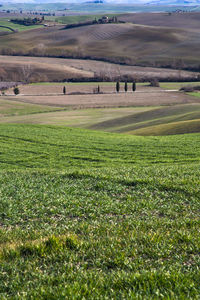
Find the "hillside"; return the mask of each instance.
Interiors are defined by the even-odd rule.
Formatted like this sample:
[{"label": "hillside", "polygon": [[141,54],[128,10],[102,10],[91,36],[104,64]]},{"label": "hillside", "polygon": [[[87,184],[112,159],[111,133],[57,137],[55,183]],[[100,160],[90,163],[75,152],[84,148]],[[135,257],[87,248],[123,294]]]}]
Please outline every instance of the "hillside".
[{"label": "hillside", "polygon": [[17,81],[28,82],[51,81],[62,81],[73,78],[90,78],[94,77],[94,72],[80,69],[80,68],[74,67],[64,61],[64,65],[62,60],[55,60],[39,58],[32,58],[31,61],[29,57],[18,57],[0,56],[0,80],[5,81]]},{"label": "hillside", "polygon": [[183,29],[193,29],[198,30],[200,25],[200,13],[198,12],[176,13],[172,13],[170,14],[166,12],[162,13],[151,13],[123,14],[118,17],[118,19],[127,22],[149,26],[168,27],[178,28]]},{"label": "hillside", "polygon": [[[55,125],[60,125],[83,128],[87,128],[95,130],[133,134],[140,135],[170,135],[187,133],[200,132],[199,120],[200,118],[200,93],[191,93],[187,94],[174,90],[189,83],[161,83],[161,88],[150,87],[148,83],[144,84],[137,84],[136,92],[131,92],[132,85],[128,84],[128,92],[124,93],[124,85],[122,82],[120,92],[116,94],[114,82],[58,83],[43,83],[24,85],[19,85],[20,93],[18,96],[14,96],[13,89],[6,90],[0,98],[0,123],[42,124]],[[100,94],[94,94],[93,91],[98,85],[100,89]],[[66,95],[63,95],[63,87],[66,86]],[[197,81],[189,85],[199,85]],[[167,87],[169,90],[162,89]]]},{"label": "hillside", "polygon": [[[112,80],[120,76],[126,76],[136,79],[147,79],[158,78],[165,80],[181,78],[187,80],[190,78],[196,78],[199,74],[192,72],[175,70],[175,69],[132,66],[123,65],[94,60],[84,59],[66,59],[60,58],[38,57],[14,56],[0,55],[0,79],[4,81],[17,81],[21,80],[23,82],[31,81],[35,82],[54,81],[66,81],[66,79],[75,78],[88,78],[99,77],[102,79]],[[45,48],[40,44],[40,51],[45,52]]]},{"label": "hillside", "polygon": [[36,126],[16,125],[0,125],[0,166],[0,192],[1,196],[0,209],[1,226],[0,231],[0,289],[2,298],[17,297],[22,299],[35,298],[45,299],[66,298],[108,299],[117,298],[150,298],[161,297],[177,299],[183,298],[197,298],[199,294],[199,273],[198,266],[200,262],[199,249],[199,192],[200,136],[196,134],[170,137],[138,137],[51,126]]},{"label": "hillside", "polygon": [[152,108],[146,111],[142,112],[135,113],[131,115],[125,116],[121,118],[114,118],[111,120],[95,124],[90,127],[91,129],[125,133],[129,133],[139,135],[161,135],[178,134],[200,132],[200,104],[183,104],[181,105],[167,106],[160,108]]},{"label": "hillside", "polygon": [[127,63],[158,66],[161,65],[168,65],[176,67],[190,66],[195,68],[199,63],[199,47],[200,41],[198,32],[194,29],[186,29],[140,25],[128,23],[124,24],[105,24],[86,26],[70,29],[66,29],[62,26],[58,26],[46,28],[36,29],[26,32],[22,32],[10,35],[0,37],[0,51],[4,54],[13,54],[45,55],[67,57],[67,56],[78,57],[86,57],[108,59],[114,62],[123,62]]}]

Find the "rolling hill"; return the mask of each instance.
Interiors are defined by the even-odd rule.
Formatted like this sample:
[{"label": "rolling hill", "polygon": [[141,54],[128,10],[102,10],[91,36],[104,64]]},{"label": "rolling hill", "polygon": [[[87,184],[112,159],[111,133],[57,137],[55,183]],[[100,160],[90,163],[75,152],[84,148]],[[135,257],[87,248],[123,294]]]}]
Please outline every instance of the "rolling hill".
[{"label": "rolling hill", "polygon": [[199,53],[200,39],[197,29],[175,28],[141,25],[127,23],[125,24],[106,24],[86,26],[68,29],[63,26],[58,26],[36,29],[26,32],[22,32],[0,37],[0,52],[4,54],[33,55],[41,56],[45,55],[52,56],[82,58],[91,58],[104,59],[116,62],[122,62],[141,65],[166,66],[168,65],[176,67],[188,66],[198,68],[199,60]]},{"label": "rolling hill", "polygon": [[[148,86],[138,85],[136,93],[131,93],[129,88],[129,92],[116,94],[114,91],[114,84],[102,83],[98,83],[103,94],[96,95],[91,93],[96,84],[87,83],[85,84],[66,84],[67,95],[62,95],[63,84],[48,84],[28,85],[20,86],[20,90],[21,94],[16,97],[12,95],[12,90],[5,92],[9,95],[0,97],[0,104],[1,118],[0,123],[9,123],[59,125],[83,128],[101,131],[122,133],[136,135],[168,135],[192,133],[200,132],[200,99],[180,92],[164,91],[158,88],[156,89]],[[80,89],[83,94],[79,95]]]},{"label": "rolling hill", "polygon": [[74,67],[67,63],[61,60],[57,60],[46,58],[32,58],[31,61],[29,57],[18,57],[0,56],[0,80],[5,81],[13,81],[32,82],[37,81],[35,82],[42,81],[62,81],[67,80],[73,78],[90,78],[94,77],[94,72],[81,69],[81,68]]},{"label": "rolling hill", "polygon": [[132,114],[120,118],[116,118],[95,124],[89,127],[91,129],[108,131],[115,132],[127,133],[139,135],[163,135],[178,134],[200,132],[200,104],[185,104],[183,105],[178,105],[159,108],[153,108],[146,111]]},{"label": "rolling hill", "polygon": [[123,14],[118,17],[119,19],[120,20],[131,23],[145,25],[150,26],[171,27],[175,28],[194,29],[198,30],[200,25],[200,13],[196,12],[178,13],[173,12],[175,13],[163,12],[165,13],[147,13]]},{"label": "rolling hill", "polygon": [[159,78],[163,80],[182,78],[183,79],[188,80],[192,78],[197,78],[198,73],[186,71],[182,71],[166,68],[158,68],[134,66],[123,65],[94,60],[84,59],[67,59],[61,58],[39,57],[17,56],[12,56],[0,55],[0,79],[4,81],[17,81],[21,80],[23,82],[31,81],[35,82],[48,81],[65,81],[68,79],[88,78],[99,77],[103,79],[108,78],[111,80],[120,76],[127,76],[136,79],[146,79]]}]

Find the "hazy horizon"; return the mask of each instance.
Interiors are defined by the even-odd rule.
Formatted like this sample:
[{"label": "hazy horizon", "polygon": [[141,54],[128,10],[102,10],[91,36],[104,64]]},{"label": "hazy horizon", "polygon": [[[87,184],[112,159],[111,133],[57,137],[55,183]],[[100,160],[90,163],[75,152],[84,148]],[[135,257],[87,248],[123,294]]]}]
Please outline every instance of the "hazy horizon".
[{"label": "hazy horizon", "polygon": [[[103,0],[104,4],[111,4],[115,5],[122,4],[126,5],[127,4],[136,5],[147,4],[174,5],[185,5],[183,6],[192,5],[200,5],[200,0],[188,0],[187,3],[183,0],[135,0]],[[0,0],[0,4],[19,3],[28,3],[32,4],[37,3],[37,4],[50,3],[60,3],[73,4],[88,3],[92,3],[96,0],[41,0],[14,0],[10,0],[9,2],[6,0]]]}]

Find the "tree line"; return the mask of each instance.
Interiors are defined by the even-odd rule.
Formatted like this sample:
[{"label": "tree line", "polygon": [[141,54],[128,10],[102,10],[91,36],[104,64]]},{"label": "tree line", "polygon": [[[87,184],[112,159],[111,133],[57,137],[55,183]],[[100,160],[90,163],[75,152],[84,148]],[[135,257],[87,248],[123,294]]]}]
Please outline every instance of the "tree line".
[{"label": "tree line", "polygon": [[29,18],[17,19],[11,19],[10,22],[26,26],[38,25],[42,23],[44,19],[45,18],[33,18],[27,17]]},{"label": "tree line", "polygon": [[[116,83],[116,92],[119,93],[120,91],[120,83],[118,80]],[[128,90],[128,83],[129,82],[125,81],[124,86],[124,91],[127,92]],[[136,90],[136,83],[134,82],[132,82],[132,91],[135,92]]]},{"label": "tree line", "polygon": [[[99,84],[97,87],[93,89],[93,93],[95,94],[99,94],[101,93],[101,89]],[[121,82],[117,81],[115,87],[116,92],[119,93],[120,91],[120,83]],[[136,81],[132,82],[132,87],[131,85],[132,92],[135,92],[136,90],[136,82],[134,82]],[[128,83],[126,80],[124,83],[124,91],[127,92],[128,92]],[[63,94],[66,95],[66,86],[64,86],[63,89]]]}]

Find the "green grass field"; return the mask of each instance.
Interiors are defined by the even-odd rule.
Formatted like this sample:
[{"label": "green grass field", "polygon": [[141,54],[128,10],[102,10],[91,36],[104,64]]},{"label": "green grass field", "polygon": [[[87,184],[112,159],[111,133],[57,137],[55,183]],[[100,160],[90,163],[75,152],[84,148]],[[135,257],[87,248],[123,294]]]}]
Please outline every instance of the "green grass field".
[{"label": "green grass field", "polygon": [[60,110],[62,110],[62,108],[56,108],[58,107],[53,108],[48,106],[31,104],[27,103],[18,102],[14,97],[4,98],[6,97],[1,97],[0,100],[0,116],[3,117],[8,117],[27,115],[27,117],[31,115],[31,114],[53,112]]},{"label": "green grass field", "polygon": [[15,97],[9,97],[11,100],[4,99],[0,100],[0,123],[12,123],[31,124],[54,125],[83,128],[109,132],[127,133],[136,135],[153,136],[171,135],[178,134],[196,133],[200,132],[200,104],[196,103],[167,106],[152,106],[108,108],[72,109],[69,107],[59,107],[32,104],[14,101]]},{"label": "green grass field", "polygon": [[187,93],[190,95],[200,98],[200,92],[190,92],[192,93]]},{"label": "green grass field", "polygon": [[91,129],[125,133],[129,133],[143,135],[162,135],[192,133],[200,131],[200,104],[183,104],[179,105],[160,107],[152,107],[147,110],[135,112],[126,116],[118,117],[108,120],[94,124],[90,127]]},{"label": "green grass field", "polygon": [[192,86],[196,86],[200,85],[200,82],[163,82],[159,84],[161,85],[160,86],[165,89],[168,90],[172,90],[177,89],[178,91],[181,87]]},{"label": "green grass field", "polygon": [[[20,31],[24,31],[33,29],[37,28],[41,28],[42,26],[40,25],[26,26],[18,24],[13,23],[9,21],[9,18],[0,18],[0,26],[4,26],[11,27],[11,28],[20,32]],[[3,28],[0,28],[3,31],[9,31],[9,32],[11,31]]]},{"label": "green grass field", "polygon": [[0,208],[0,299],[163,299],[198,299],[200,294],[199,282],[200,278],[199,267],[200,260],[199,219],[199,178],[200,156],[200,134],[195,134],[164,137],[139,137],[51,126],[21,125],[0,125],[0,193],[1,197]]},{"label": "green grass field", "polygon": [[[86,21],[93,20],[101,18],[104,14],[92,14],[88,15],[77,15],[69,16],[51,17],[46,17],[47,20],[52,20],[62,24],[69,24],[82,22]],[[117,15],[119,14],[108,14],[106,15],[110,18]]]}]

